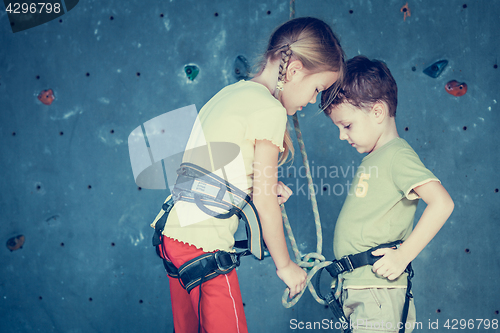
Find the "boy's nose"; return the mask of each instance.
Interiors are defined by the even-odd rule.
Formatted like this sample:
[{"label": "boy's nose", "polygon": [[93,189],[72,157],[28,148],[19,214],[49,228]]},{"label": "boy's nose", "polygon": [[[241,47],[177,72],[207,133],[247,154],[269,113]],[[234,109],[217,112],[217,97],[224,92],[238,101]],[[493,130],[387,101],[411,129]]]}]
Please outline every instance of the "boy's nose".
[{"label": "boy's nose", "polygon": [[347,140],[348,138],[347,134],[345,132],[341,131],[340,130],[339,139],[342,140]]}]

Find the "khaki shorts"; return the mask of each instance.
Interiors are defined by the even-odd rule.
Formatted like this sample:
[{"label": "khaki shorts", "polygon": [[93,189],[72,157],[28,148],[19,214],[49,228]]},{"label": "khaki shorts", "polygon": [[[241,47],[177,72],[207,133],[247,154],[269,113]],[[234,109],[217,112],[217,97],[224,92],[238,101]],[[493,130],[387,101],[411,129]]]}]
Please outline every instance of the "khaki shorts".
[{"label": "khaki shorts", "polygon": [[362,333],[374,332],[381,333],[398,333],[400,327],[406,327],[405,333],[411,333],[416,324],[416,316],[413,298],[411,299],[406,324],[401,323],[402,312],[404,307],[406,288],[370,288],[366,289],[343,289],[341,297],[345,315],[350,321],[353,333],[357,332]]}]

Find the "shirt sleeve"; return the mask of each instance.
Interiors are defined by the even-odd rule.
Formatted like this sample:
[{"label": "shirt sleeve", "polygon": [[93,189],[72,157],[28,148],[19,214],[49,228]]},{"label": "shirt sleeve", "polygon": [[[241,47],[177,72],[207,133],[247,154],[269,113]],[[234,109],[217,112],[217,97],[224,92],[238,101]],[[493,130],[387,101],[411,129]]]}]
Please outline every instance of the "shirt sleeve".
[{"label": "shirt sleeve", "polygon": [[282,153],[284,151],[283,142],[285,132],[287,123],[287,119],[286,110],[281,107],[273,107],[264,109],[256,110],[249,115],[245,135],[245,139],[255,142],[255,140],[268,140],[278,147]]},{"label": "shirt sleeve", "polygon": [[425,167],[418,156],[413,150],[407,149],[402,149],[395,154],[392,165],[392,178],[395,185],[398,188],[403,192],[405,197],[409,200],[419,199],[418,195],[414,190],[414,188],[432,181],[439,181],[439,179],[429,170]]}]

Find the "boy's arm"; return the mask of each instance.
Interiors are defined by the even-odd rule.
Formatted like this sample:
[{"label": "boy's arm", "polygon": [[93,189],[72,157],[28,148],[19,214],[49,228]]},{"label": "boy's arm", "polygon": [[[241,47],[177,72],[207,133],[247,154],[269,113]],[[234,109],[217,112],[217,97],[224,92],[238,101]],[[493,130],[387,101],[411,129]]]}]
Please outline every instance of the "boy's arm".
[{"label": "boy's arm", "polygon": [[427,205],[420,219],[412,232],[408,238],[397,250],[389,249],[379,249],[371,253],[376,256],[383,256],[373,266],[374,272],[391,280],[395,279],[403,273],[406,267],[425,247],[439,231],[453,211],[454,203],[445,188],[438,181],[432,181],[423,185],[414,188],[414,190]]}]

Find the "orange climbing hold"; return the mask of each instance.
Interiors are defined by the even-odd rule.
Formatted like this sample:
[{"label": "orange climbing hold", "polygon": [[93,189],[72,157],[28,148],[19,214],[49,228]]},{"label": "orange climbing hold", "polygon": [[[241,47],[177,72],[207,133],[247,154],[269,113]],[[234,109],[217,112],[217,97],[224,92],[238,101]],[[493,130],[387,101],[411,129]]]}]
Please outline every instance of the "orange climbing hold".
[{"label": "orange climbing hold", "polygon": [[38,98],[43,104],[48,105],[49,105],[54,101],[55,97],[51,88],[47,90],[43,90],[38,96]]},{"label": "orange climbing hold", "polygon": [[408,2],[399,10],[404,13],[404,20],[405,22],[406,18],[411,16],[411,12],[408,5]]},{"label": "orange climbing hold", "polygon": [[453,80],[448,82],[445,86],[445,90],[450,94],[457,97],[463,96],[467,91],[467,86],[466,82],[460,83],[455,80]]},{"label": "orange climbing hold", "polygon": [[25,239],[24,235],[18,235],[18,236],[10,238],[7,242],[7,247],[11,252],[18,249],[22,248],[23,245],[25,241]]}]

